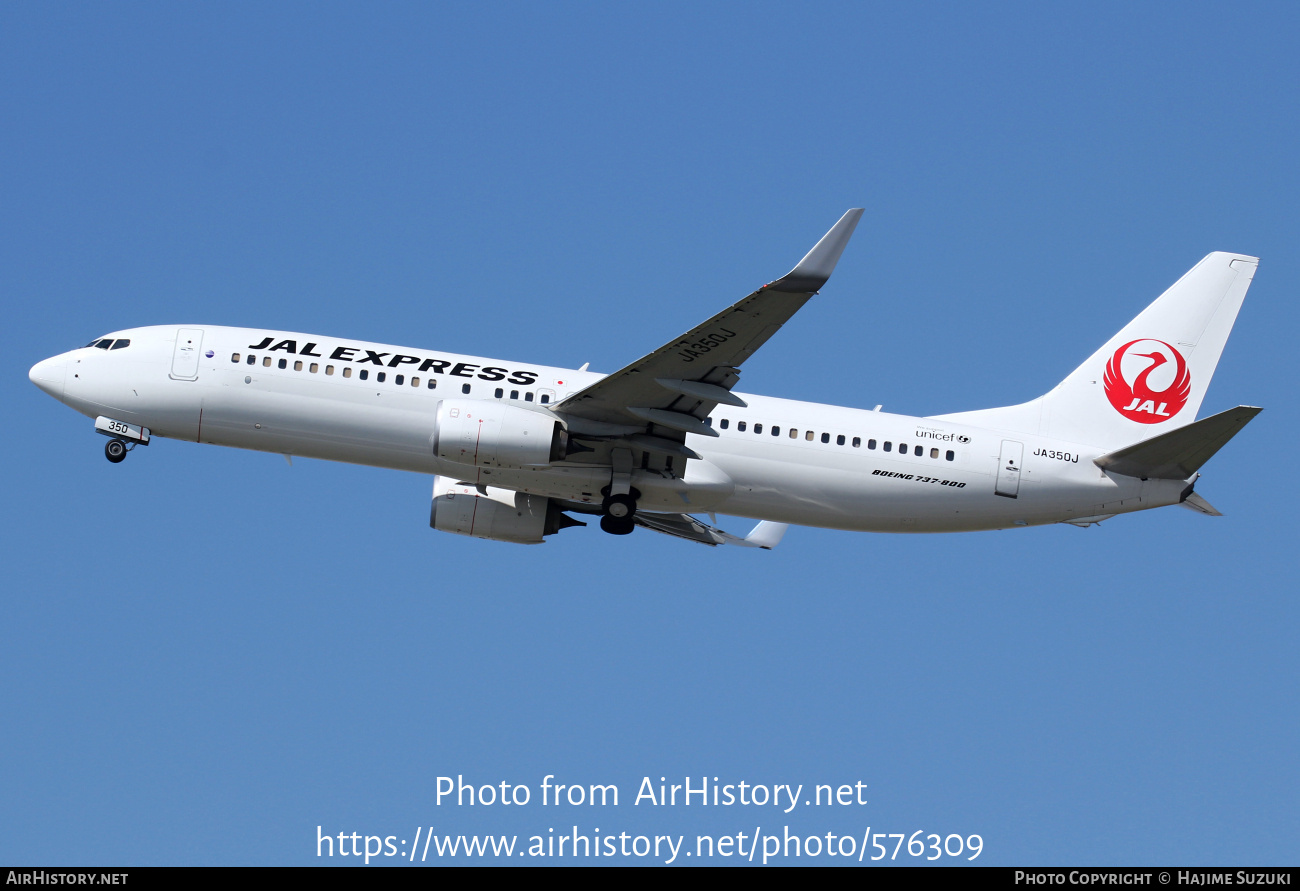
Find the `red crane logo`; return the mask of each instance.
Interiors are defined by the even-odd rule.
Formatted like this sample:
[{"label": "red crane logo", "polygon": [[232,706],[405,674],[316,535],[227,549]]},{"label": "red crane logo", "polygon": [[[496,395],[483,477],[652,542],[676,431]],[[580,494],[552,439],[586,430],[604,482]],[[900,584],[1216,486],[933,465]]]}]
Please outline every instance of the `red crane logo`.
[{"label": "red crane logo", "polygon": [[[1136,422],[1150,424],[1160,423],[1173,417],[1184,407],[1190,394],[1190,375],[1184,358],[1179,351],[1166,342],[1150,339],[1139,339],[1127,343],[1117,349],[1107,364],[1103,381],[1106,395],[1111,404],[1121,415]],[[1148,382],[1152,373],[1168,364],[1172,360],[1175,364],[1169,384],[1163,390],[1154,390]],[[1130,385],[1122,373],[1126,357],[1132,359],[1150,359],[1150,364],[1140,370]],[[1129,354],[1129,350],[1138,344],[1157,345],[1162,349]],[[1170,373],[1166,370],[1161,377],[1165,377]]]}]

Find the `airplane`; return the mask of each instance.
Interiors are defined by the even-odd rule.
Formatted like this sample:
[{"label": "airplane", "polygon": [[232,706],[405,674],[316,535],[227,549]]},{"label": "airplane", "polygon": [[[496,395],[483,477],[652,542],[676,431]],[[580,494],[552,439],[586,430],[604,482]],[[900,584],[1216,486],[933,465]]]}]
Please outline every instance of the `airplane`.
[{"label": "airplane", "polygon": [[[663,346],[611,374],[282,331],[197,325],[150,326],[118,331],[33,365],[28,376],[40,389],[93,420],[110,463],[159,437],[432,474],[431,528],[489,540],[535,544],[590,515],[609,534],[626,535],[638,527],[709,545],[773,548],[791,524],[849,530],[906,533],[988,530],[1065,523],[1086,528],[1119,514],[1171,505],[1220,516],[1194,489],[1201,467],[1262,409],[1245,405],[1195,419],[1259,260],[1234,253],[1210,253],[1048,393],[1020,405],[921,417],[752,395],[735,390],[744,363],[826,284],[864,210],[848,210],[793,269]],[[716,526],[718,513],[760,520],[747,536],[731,535]]]}]

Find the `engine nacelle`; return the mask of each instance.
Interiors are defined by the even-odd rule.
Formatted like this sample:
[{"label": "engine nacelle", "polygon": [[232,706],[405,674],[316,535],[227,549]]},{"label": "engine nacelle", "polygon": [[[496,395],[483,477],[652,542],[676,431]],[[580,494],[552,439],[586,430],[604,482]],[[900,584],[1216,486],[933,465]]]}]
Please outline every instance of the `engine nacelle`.
[{"label": "engine nacelle", "polygon": [[551,499],[493,487],[484,487],[487,494],[481,494],[475,486],[465,485],[445,477],[435,477],[429,526],[437,530],[491,540],[530,544],[542,543],[544,537],[567,527],[586,525],[565,515]]},{"label": "engine nacelle", "polygon": [[438,408],[433,449],[439,459],[476,467],[517,467],[546,464],[564,459],[568,450],[568,436],[562,425],[547,412],[539,412],[490,401],[452,399],[442,401]]}]

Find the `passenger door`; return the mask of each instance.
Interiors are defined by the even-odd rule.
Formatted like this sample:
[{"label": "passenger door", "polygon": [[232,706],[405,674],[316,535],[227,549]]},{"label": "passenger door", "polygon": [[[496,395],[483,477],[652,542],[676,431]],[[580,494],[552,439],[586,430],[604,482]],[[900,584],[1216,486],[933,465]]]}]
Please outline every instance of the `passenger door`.
[{"label": "passenger door", "polygon": [[170,377],[175,380],[185,380],[192,381],[197,379],[203,338],[203,329],[179,329],[176,338]]},{"label": "passenger door", "polygon": [[1023,444],[1015,441],[1004,440],[1002,443],[996,482],[995,494],[1011,498],[1017,498],[1020,481],[1023,452]]}]

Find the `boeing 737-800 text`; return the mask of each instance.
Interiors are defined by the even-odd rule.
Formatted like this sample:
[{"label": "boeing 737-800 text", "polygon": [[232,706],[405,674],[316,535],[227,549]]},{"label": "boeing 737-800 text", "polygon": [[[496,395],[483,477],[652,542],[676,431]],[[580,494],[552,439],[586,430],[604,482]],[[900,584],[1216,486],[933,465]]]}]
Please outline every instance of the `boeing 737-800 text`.
[{"label": "boeing 737-800 text", "polygon": [[[848,211],[790,273],[760,289],[673,341],[610,375],[289,332],[194,325],[155,326],[119,331],[34,365],[29,376],[41,389],[95,421],[113,463],[155,436],[399,469],[434,475],[430,525],[439,530],[495,540],[535,544],[591,513],[610,534],[626,534],[638,526],[706,544],[776,545],[788,524],[883,532],[944,532],[1064,523],[1086,526],[1121,513],[1177,504],[1211,515],[1218,513],[1192,489],[1202,465],[1261,409],[1242,406],[1196,421],[1196,416],[1258,262],[1250,256],[1210,253],[1048,394],[1021,405],[929,417],[915,417],[736,393],[742,365],[827,282],[863,211]],[[763,521],[743,539],[715,527],[717,512]]]}]

